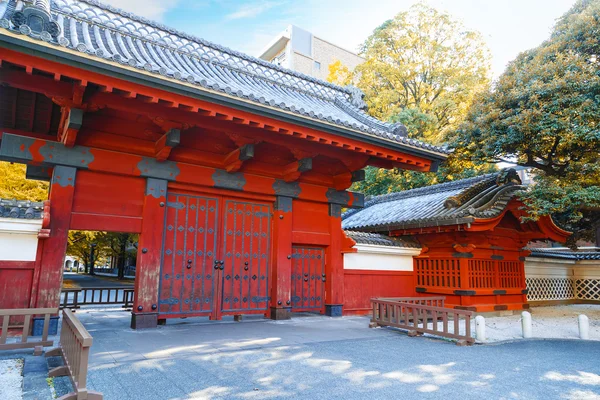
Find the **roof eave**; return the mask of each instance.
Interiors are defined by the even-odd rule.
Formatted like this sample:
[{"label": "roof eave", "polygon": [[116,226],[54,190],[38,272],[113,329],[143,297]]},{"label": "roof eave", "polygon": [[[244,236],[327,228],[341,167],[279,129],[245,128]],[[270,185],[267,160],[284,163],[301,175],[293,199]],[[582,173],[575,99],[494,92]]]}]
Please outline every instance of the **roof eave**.
[{"label": "roof eave", "polygon": [[400,143],[355,130],[341,127],[272,108],[263,106],[204,89],[191,87],[184,84],[134,71],[127,69],[102,61],[69,53],[69,57],[61,50],[52,46],[7,35],[3,31],[0,35],[0,47],[25,53],[48,60],[71,66],[80,68],[85,65],[88,70],[115,78],[127,80],[131,82],[187,96],[193,95],[198,99],[272,118],[302,126],[380,146],[393,150],[422,157],[432,161],[432,171],[436,168],[439,163],[447,159],[448,154],[441,153]]},{"label": "roof eave", "polygon": [[[419,220],[408,223],[400,224],[393,223],[378,225],[359,227],[346,227],[343,229],[350,230],[376,232],[381,232],[388,231],[386,232],[401,231],[413,231],[417,229],[430,229],[440,227],[445,227],[455,225],[461,225],[473,223],[476,219],[473,217],[461,217],[457,218],[429,220]],[[407,232],[408,234],[413,232]]]}]

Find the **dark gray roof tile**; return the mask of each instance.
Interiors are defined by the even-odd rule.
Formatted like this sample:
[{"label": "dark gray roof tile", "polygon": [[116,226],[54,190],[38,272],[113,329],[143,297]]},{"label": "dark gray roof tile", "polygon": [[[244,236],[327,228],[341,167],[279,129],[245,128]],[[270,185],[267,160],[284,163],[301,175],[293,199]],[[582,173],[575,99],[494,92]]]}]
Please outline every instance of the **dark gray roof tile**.
[{"label": "dark gray roof tile", "polygon": [[376,245],[392,247],[411,248],[420,248],[419,243],[414,239],[410,237],[392,237],[382,234],[368,232],[354,231],[345,231],[345,234],[352,239],[358,244]]},{"label": "dark gray roof tile", "polygon": [[28,219],[43,219],[43,203],[41,202],[24,201],[18,200],[0,199],[0,217],[5,218]]},{"label": "dark gray roof tile", "polygon": [[470,223],[476,218],[490,218],[502,212],[510,200],[520,190],[524,188],[514,169],[508,169],[496,173],[405,191],[378,196],[367,201],[363,209],[352,209],[344,213],[342,225],[344,229],[381,232],[397,229],[404,229]]}]

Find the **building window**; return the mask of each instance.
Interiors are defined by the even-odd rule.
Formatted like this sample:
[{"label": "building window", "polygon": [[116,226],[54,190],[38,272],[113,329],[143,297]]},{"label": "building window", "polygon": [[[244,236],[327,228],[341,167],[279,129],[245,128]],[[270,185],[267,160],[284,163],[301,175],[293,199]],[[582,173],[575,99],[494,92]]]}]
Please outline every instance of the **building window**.
[{"label": "building window", "polygon": [[314,61],[314,66],[313,68],[315,72],[320,72],[321,68],[321,63],[316,61]]}]

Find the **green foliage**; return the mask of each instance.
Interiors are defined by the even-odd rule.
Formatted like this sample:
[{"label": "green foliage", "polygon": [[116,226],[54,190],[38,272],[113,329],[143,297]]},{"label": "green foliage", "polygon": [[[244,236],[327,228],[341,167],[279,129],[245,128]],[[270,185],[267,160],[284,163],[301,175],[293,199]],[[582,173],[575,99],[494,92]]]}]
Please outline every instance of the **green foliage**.
[{"label": "green foliage", "polygon": [[351,189],[367,195],[373,196],[417,188],[476,176],[497,171],[496,166],[489,164],[482,164],[476,165],[469,162],[462,162],[453,159],[449,162],[442,165],[436,173],[427,173],[396,169],[387,170],[382,168],[367,167],[365,181],[355,183]]},{"label": "green foliage", "polygon": [[493,162],[510,161],[534,169],[536,186],[522,196],[531,210],[531,218],[559,213],[562,219],[575,233],[573,240],[590,237],[599,221],[600,203],[600,72],[598,39],[600,32],[600,1],[579,1],[557,23],[550,39],[538,47],[520,54],[507,68],[493,89],[480,95],[470,110],[466,121],[458,130],[458,135],[447,135],[460,156],[468,154],[477,160]]},{"label": "green foliage", "polygon": [[48,184],[44,182],[32,180],[25,180],[25,174],[26,166],[22,164],[14,164],[0,161],[0,198],[9,199],[40,201],[48,200]]},{"label": "green foliage", "polygon": [[400,13],[377,28],[362,46],[362,54],[367,61],[356,68],[355,75],[358,79],[358,87],[364,91],[370,114],[384,120],[395,120],[405,123],[413,137],[440,144],[444,133],[454,130],[462,120],[476,93],[489,86],[490,54],[479,33],[467,29],[459,22],[446,13],[441,12],[419,2],[405,12]]}]

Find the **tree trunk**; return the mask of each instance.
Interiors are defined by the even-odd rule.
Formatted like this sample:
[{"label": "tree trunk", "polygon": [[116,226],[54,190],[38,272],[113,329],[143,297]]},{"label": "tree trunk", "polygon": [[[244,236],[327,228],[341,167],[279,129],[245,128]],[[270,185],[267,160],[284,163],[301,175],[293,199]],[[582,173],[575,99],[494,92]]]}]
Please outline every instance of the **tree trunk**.
[{"label": "tree trunk", "polygon": [[124,272],[126,260],[127,241],[128,242],[129,235],[123,234],[119,236],[120,242],[120,246],[119,250],[120,250],[118,258],[118,279],[123,281],[125,274]]}]

